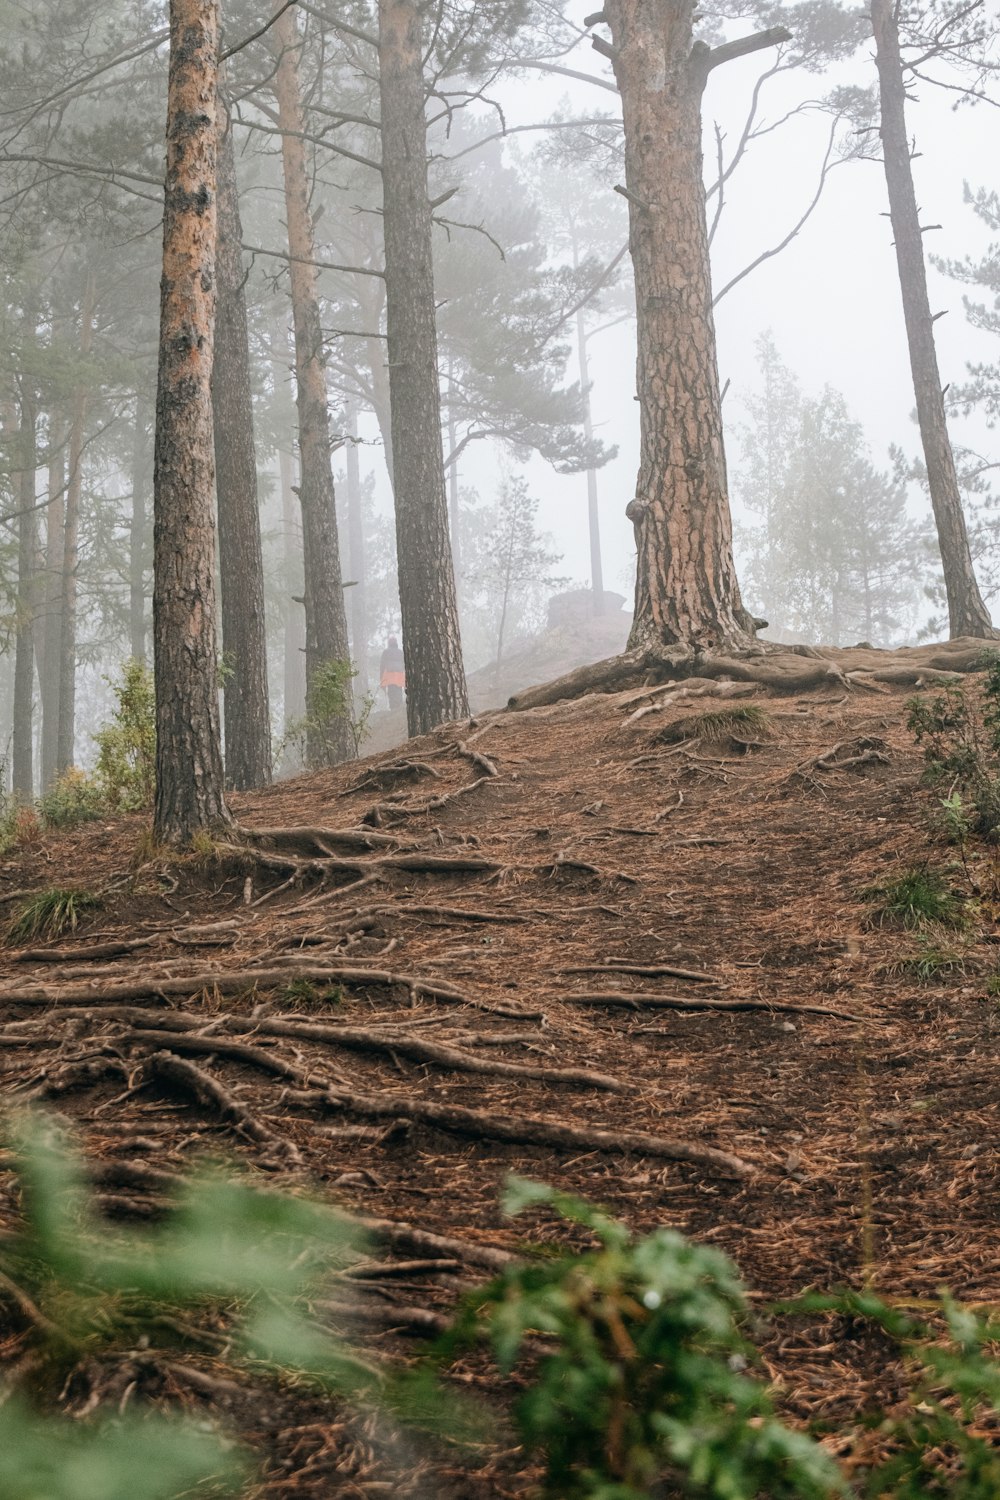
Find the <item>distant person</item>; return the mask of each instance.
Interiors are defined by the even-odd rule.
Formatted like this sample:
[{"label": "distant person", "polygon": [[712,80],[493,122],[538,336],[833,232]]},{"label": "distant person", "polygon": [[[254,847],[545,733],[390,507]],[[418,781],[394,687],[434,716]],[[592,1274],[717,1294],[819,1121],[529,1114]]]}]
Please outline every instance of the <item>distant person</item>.
[{"label": "distant person", "polygon": [[402,709],[405,684],[405,667],[403,653],[395,636],[390,636],[387,647],[380,658],[380,686],[386,690],[390,712],[396,712]]}]

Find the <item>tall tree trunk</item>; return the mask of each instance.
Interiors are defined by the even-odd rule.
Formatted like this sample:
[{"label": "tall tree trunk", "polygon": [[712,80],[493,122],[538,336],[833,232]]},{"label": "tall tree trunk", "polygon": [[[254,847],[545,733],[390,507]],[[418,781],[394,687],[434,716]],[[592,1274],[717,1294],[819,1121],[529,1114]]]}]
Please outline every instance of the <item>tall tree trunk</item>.
[{"label": "tall tree trunk", "polygon": [[748,646],[754,638],[753,624],[742,604],[733,560],[731,519],[728,500],[703,180],[701,101],[714,52],[693,40],[694,0],[608,0],[605,11],[612,34],[613,67],[622,99],[625,139],[625,170],[637,312],[640,463],[636,494],[626,511],[635,528],[638,562],[632,645],[675,644],[702,650]]},{"label": "tall tree trunk", "polygon": [[216,0],[170,0],[170,58],[167,117],[167,156],[154,471],[154,588],[153,617],[157,743],[154,836],[159,843],[184,847],[199,832],[231,821],[224,799],[217,682],[213,447],[211,397],[215,300],[216,184],[216,118],[219,21]]},{"label": "tall tree trunk", "polygon": [[269,783],[272,776],[270,724],[267,672],[264,585],[242,249],[242,235],[232,131],[226,95],[219,93],[217,288],[218,292],[212,389],[224,673],[225,764],[227,784],[241,791]]},{"label": "tall tree trunk", "polygon": [[147,427],[149,403],[143,391],[136,394],[136,404],[132,459],[132,491],[129,538],[129,632],[131,657],[138,661],[146,661],[145,571],[147,552],[147,496],[151,474],[151,454]]},{"label": "tall tree trunk", "polygon": [[282,137],[283,176],[289,246],[299,426],[300,488],[303,533],[308,717],[307,752],[311,765],[330,765],[353,758],[357,754],[346,703],[343,711],[327,717],[322,699],[323,672],[332,662],[349,662],[349,645],[337,530],[322,334],[316,283],[314,229],[309,208],[302,105],[298,65],[301,42],[293,9],[284,11],[270,32],[280,55],[273,82]]},{"label": "tall tree trunk", "polygon": [[283,520],[285,590],[284,609],[284,732],[285,746],[282,758],[282,771],[290,773],[301,769],[295,726],[302,725],[306,712],[305,649],[306,641],[303,604],[303,564],[301,530],[301,513],[296,503],[293,456],[283,442],[279,447],[279,464]]},{"label": "tall tree trunk", "polygon": [[449,532],[443,461],[432,255],[432,211],[428,193],[420,12],[412,0],[379,0],[379,70],[388,351],[397,546],[403,645],[406,663],[408,728],[411,735],[422,734],[441,722],[467,716],[468,706]]},{"label": "tall tree trunk", "polygon": [[65,513],[66,457],[65,447],[66,427],[54,411],[49,416],[48,502],[46,512],[45,580],[44,599],[45,670],[42,679],[41,781],[43,789],[49,787],[58,775],[58,747]]},{"label": "tall tree trunk", "polygon": [[872,0],[871,11],[880,94],[883,158],[918,419],[945,580],[951,637],[968,636],[992,638],[996,635],[975,578],[950,439],[948,433],[928,295],[922,237],[912,175],[910,149],[905,120],[905,89],[894,0]]},{"label": "tall tree trunk", "polygon": [[353,659],[357,674],[355,678],[356,696],[363,700],[369,693],[366,564],[362,507],[362,495],[358,451],[358,413],[356,400],[349,396],[346,407],[346,437],[347,507],[349,570],[353,585],[349,592],[350,625]]},{"label": "tall tree trunk", "polygon": [[[35,638],[37,603],[37,550],[38,516],[36,508],[36,451],[37,397],[31,386],[32,376],[26,372],[22,377],[17,450],[18,454],[18,571],[14,683],[12,758],[13,791],[16,799],[30,804],[34,794],[34,712]],[[26,314],[26,343],[36,335],[34,313]]]},{"label": "tall tree trunk", "polygon": [[[600,532],[597,479],[596,471],[591,465],[586,472],[588,507],[588,530],[590,549],[591,579],[594,613],[602,614],[604,587]],[[584,435],[588,449],[593,439],[593,426],[590,393],[591,388],[585,319],[582,308],[577,310],[576,319]]]},{"label": "tall tree trunk", "polygon": [[[77,610],[79,547],[79,524],[86,420],[88,404],[88,386],[85,379],[79,382],[74,392],[71,413],[68,460],[69,469],[66,492],[62,578],[63,583],[59,663],[59,721],[57,751],[57,770],[61,775],[73,766],[75,751],[75,708],[77,653]],[[91,351],[96,293],[93,273],[88,273],[81,304],[80,353],[84,359]]]}]

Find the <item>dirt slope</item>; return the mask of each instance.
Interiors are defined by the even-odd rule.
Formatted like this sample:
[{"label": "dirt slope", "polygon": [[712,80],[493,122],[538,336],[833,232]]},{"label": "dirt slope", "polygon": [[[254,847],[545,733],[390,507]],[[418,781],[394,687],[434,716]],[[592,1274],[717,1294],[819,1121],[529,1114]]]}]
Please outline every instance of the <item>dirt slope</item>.
[{"label": "dirt slope", "polygon": [[[227,1151],[282,1181],[319,1183],[359,1214],[462,1240],[452,1269],[381,1285],[369,1304],[370,1345],[399,1348],[392,1326],[417,1331],[417,1309],[447,1313],[460,1278],[484,1274],[491,1254],[560,1233],[552,1222],[503,1222],[496,1202],[511,1170],[605,1201],[639,1231],[666,1223],[728,1250],[755,1293],[772,1296],[874,1276],[876,1286],[926,1296],[945,1283],[965,1298],[1000,1300],[995,1244],[1000,1040],[986,982],[996,963],[990,911],[949,974],[928,985],[884,969],[916,950],[911,934],[867,928],[858,892],[909,865],[950,858],[930,831],[919,754],[903,724],[907,689],[756,696],[770,724],[719,742],[670,739],[670,726],[721,706],[688,700],[636,720],[633,692],[473,720],[352,767],[301,778],[235,801],[247,829],[306,829],[259,840],[262,854],[135,866],[142,828],[136,818],[42,839],[0,865],[0,903],[17,890],[78,882],[103,893],[103,907],[44,959],[0,949],[0,1058],[7,1094],[46,1097],[77,1127],[112,1215],[146,1214],[159,1184],[142,1166],[177,1172],[207,1149]],[[216,1398],[269,1457],[268,1497],[393,1493],[492,1497],[525,1492],[531,1472],[515,1452],[457,1471],[453,1460],[394,1461],[324,1408],[249,1390]],[[882,1377],[881,1357],[849,1336],[788,1331],[770,1336],[767,1358],[793,1416],[848,1417]],[[190,1382],[145,1371],[144,1388],[203,1402],[215,1364],[206,1356]],[[388,1257],[426,1258],[430,1245],[400,1230],[386,1240]],[[231,1105],[210,1101],[170,1055],[223,1085]],[[663,1008],[630,997],[678,997],[705,1008]],[[11,1176],[0,1177],[0,1214],[13,1211]],[[97,1384],[113,1395],[125,1377],[103,1370]],[[693,976],[631,972],[626,967],[689,970]],[[307,1027],[342,1028],[342,1038],[309,1036]],[[143,945],[98,958],[115,943]],[[573,999],[614,992],[619,1002]]]}]

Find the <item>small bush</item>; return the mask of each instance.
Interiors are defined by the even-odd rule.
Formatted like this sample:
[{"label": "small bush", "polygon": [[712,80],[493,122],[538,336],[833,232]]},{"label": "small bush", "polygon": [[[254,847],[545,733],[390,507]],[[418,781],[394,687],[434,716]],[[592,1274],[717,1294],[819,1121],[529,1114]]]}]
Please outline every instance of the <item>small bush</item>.
[{"label": "small bush", "polygon": [[0,855],[30,843],[39,836],[41,829],[36,810],[11,800],[5,802],[0,812]]},{"label": "small bush", "polygon": [[75,768],[70,768],[52,784],[36,804],[45,827],[67,828],[100,818],[104,809],[104,801],[101,788],[83,772]]},{"label": "small bush", "polygon": [[488,1337],[502,1371],[509,1372],[519,1363],[529,1339],[541,1333],[552,1351],[543,1355],[516,1407],[516,1420],[527,1446],[541,1452],[546,1465],[544,1494],[554,1500],[645,1500],[666,1474],[680,1479],[692,1492],[719,1500],[752,1500],[759,1495],[819,1500],[847,1492],[834,1462],[811,1438],[787,1428],[775,1417],[766,1385],[742,1373],[753,1353],[739,1330],[745,1311],[744,1295],[732,1262],[718,1250],[693,1244],[666,1228],[635,1240],[627,1228],[587,1204],[540,1185],[514,1179],[505,1204],[511,1212],[541,1204],[590,1229],[599,1243],[595,1251],[508,1269],[487,1288],[471,1296],[443,1353]]},{"label": "small bush", "polygon": [[100,730],[94,737],[99,750],[95,778],[110,810],[126,812],[144,810],[152,807],[155,790],[156,741],[154,684],[152,674],[141,661],[131,660],[125,664],[115,689],[117,700],[111,723]]},{"label": "small bush", "polygon": [[86,890],[54,887],[42,891],[22,903],[7,928],[7,941],[12,944],[24,944],[41,938],[51,940],[69,931],[76,931],[82,913],[99,907],[100,899]]},{"label": "small bush", "polygon": [[895,925],[913,929],[929,923],[944,926],[962,926],[969,919],[968,905],[954,891],[940,872],[927,867],[907,869],[893,880],[864,890],[859,894],[873,907],[870,919],[872,926]]},{"label": "small bush", "polygon": [[[978,703],[965,688],[949,687],[937,695],[909,699],[907,724],[925,755],[925,779],[932,785],[948,784],[948,796],[940,800],[948,836],[958,843],[971,833],[992,841],[1000,838],[1000,713],[1000,658],[993,652]],[[954,816],[960,807],[961,822]]]}]

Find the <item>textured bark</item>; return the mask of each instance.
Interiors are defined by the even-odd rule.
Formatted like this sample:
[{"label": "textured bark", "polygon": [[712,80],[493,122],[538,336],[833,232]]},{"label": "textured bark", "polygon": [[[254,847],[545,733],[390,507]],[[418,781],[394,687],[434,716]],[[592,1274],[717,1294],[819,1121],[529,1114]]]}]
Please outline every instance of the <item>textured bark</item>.
[{"label": "textured bark", "polygon": [[285,743],[282,758],[282,771],[290,774],[303,769],[294,728],[304,720],[306,712],[305,653],[306,642],[303,605],[303,569],[301,519],[295,496],[293,455],[282,446],[279,451],[284,547],[285,597],[283,698]]},{"label": "textured bark", "polygon": [[46,537],[44,571],[44,670],[41,675],[42,721],[41,750],[41,782],[43,790],[50,786],[58,774],[58,746],[64,543],[66,463],[65,447],[66,427],[55,412],[49,412],[48,502],[46,509]]},{"label": "textured bark", "polygon": [[[590,466],[586,472],[588,507],[588,528],[591,568],[591,584],[594,612],[599,615],[603,609],[604,586],[600,536],[597,479],[596,470]],[[576,317],[579,367],[585,441],[589,447],[593,438],[593,427],[590,394],[591,389],[585,320],[583,310],[579,308]]]},{"label": "textured bark", "polygon": [[346,446],[348,549],[350,577],[352,581],[349,598],[351,646],[357,673],[355,680],[356,694],[362,699],[370,692],[367,660],[369,644],[367,614],[366,564],[362,507],[362,494],[358,453],[358,414],[356,401],[350,396],[346,408]]},{"label": "textured bark", "polygon": [[[38,521],[35,492],[37,401],[28,376],[24,376],[20,405],[17,450],[18,486],[18,560],[13,708],[12,763],[13,792],[16,799],[28,803],[34,796],[33,741],[34,714],[35,636],[37,605],[37,543]],[[28,336],[34,337],[34,316],[26,318]]]},{"label": "textured bark", "polygon": [[412,736],[427,732],[441,722],[466,716],[468,706],[449,533],[442,447],[432,253],[432,213],[428,193],[420,15],[412,0],[379,0],[379,67],[388,355],[398,568],[404,656],[406,660],[408,729]]},{"label": "textured bark", "polygon": [[605,10],[615,50],[614,69],[622,99],[625,136],[625,178],[629,197],[630,247],[635,277],[638,346],[637,385],[640,414],[640,464],[635,497],[626,511],[634,524],[638,556],[635,615],[630,645],[681,644],[701,649],[750,645],[755,632],[742,604],[732,554],[732,531],[727,490],[703,180],[701,102],[708,70],[709,48],[693,41],[694,0],[608,0]]},{"label": "textured bark", "polygon": [[910,149],[905,120],[905,90],[896,17],[892,0],[872,0],[871,11],[880,93],[883,158],[918,419],[945,580],[951,637],[971,636],[992,638],[996,634],[975,578],[945,412],[928,295],[922,237],[912,175]]},{"label": "textured bark", "polygon": [[197,833],[231,821],[224,801],[217,684],[213,446],[210,390],[215,312],[216,132],[218,17],[215,0],[171,0],[164,236],[154,470],[154,586],[153,619],[158,763],[153,834],[160,843],[183,847]]},{"label": "textured bark", "polygon": [[[82,380],[74,390],[70,425],[62,574],[63,589],[62,594],[59,669],[59,719],[56,768],[61,775],[73,766],[75,753],[75,712],[77,649],[77,577],[79,558],[79,524],[85,432],[88,404],[88,385]],[[92,272],[87,278],[81,305],[80,326],[80,353],[84,359],[89,355],[92,345],[96,290]]]},{"label": "textured bark", "polygon": [[132,491],[129,540],[129,624],[130,654],[136,661],[146,661],[145,573],[147,553],[147,496],[151,483],[151,455],[147,427],[149,402],[141,392],[137,393],[132,458]]},{"label": "textured bark", "polygon": [[322,334],[316,282],[314,228],[309,208],[302,105],[298,61],[301,44],[294,10],[286,10],[269,32],[279,57],[273,83],[281,128],[284,189],[289,246],[299,427],[300,483],[303,534],[308,718],[307,753],[311,765],[334,765],[357,755],[349,718],[349,702],[345,712],[319,723],[322,670],[328,663],[350,660],[338,541]]},{"label": "textured bark", "polygon": [[232,132],[226,98],[220,92],[217,174],[217,240],[216,253],[217,303],[212,388],[224,680],[225,765],[227,785],[242,791],[269,783],[272,772],[266,649],[264,585],[243,264],[241,223]]}]

